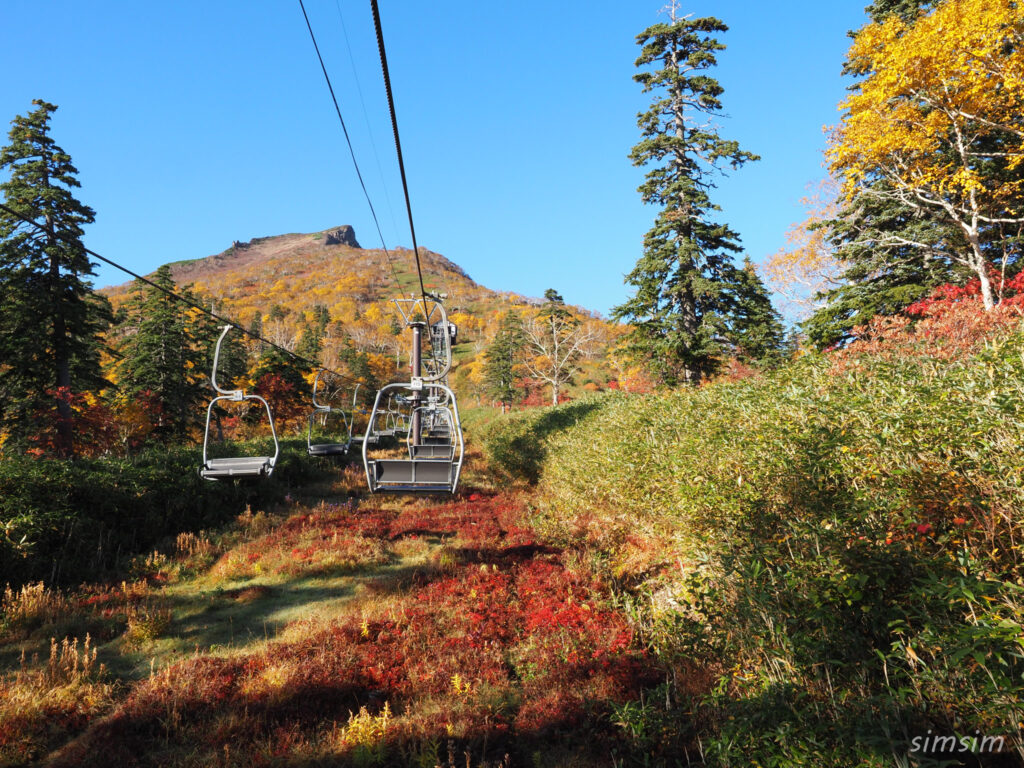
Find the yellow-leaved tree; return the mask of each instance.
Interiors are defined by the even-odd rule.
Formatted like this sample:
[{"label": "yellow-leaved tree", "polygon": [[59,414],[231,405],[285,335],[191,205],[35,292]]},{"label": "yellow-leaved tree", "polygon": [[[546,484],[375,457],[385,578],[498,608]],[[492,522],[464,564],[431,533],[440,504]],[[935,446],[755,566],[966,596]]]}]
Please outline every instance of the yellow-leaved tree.
[{"label": "yellow-leaved tree", "polygon": [[858,33],[848,56],[852,70],[868,74],[841,106],[845,111],[841,124],[833,132],[828,153],[831,169],[843,182],[843,193],[849,201],[860,195],[887,196],[953,224],[962,231],[969,246],[953,257],[976,273],[987,310],[1000,298],[1000,278],[1019,255],[1018,237],[1024,232],[1024,167],[1024,4],[1011,0],[945,0],[930,13],[908,23],[893,15],[883,22],[868,25]]}]

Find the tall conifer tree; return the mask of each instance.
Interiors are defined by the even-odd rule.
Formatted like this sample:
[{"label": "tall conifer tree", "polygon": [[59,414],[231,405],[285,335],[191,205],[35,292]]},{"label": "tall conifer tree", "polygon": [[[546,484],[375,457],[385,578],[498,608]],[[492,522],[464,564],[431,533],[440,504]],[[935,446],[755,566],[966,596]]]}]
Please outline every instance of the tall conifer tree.
[{"label": "tall conifer tree", "polygon": [[781,360],[786,340],[784,328],[779,314],[772,305],[769,293],[749,257],[745,257],[741,269],[737,270],[733,293],[734,303],[730,311],[725,335],[737,358],[746,362],[770,365]]},{"label": "tall conifer tree", "polygon": [[716,53],[725,48],[714,36],[728,29],[719,19],[679,17],[676,1],[670,7],[670,22],[652,25],[636,38],[642,49],[635,66],[644,70],[633,76],[646,93],[656,94],[650,109],[637,117],[644,138],[631,150],[633,164],[650,168],[639,190],[645,203],[661,206],[653,228],[644,237],[644,253],[625,280],[636,290],[632,298],[612,311],[616,319],[629,321],[634,327],[627,339],[627,350],[635,356],[650,361],[658,374],[669,384],[680,380],[694,384],[714,370],[720,350],[719,342],[736,276],[732,255],[740,251],[738,234],[712,218],[719,209],[708,196],[723,165],[735,168],[757,157],[718,135],[711,121],[722,113],[722,86],[706,72],[716,64]]},{"label": "tall conifer tree", "polygon": [[522,320],[519,314],[513,310],[509,310],[502,315],[497,332],[485,352],[485,361],[483,371],[487,393],[500,402],[502,413],[513,400],[517,391],[517,384],[523,377],[521,370],[522,364],[521,357],[527,341]]},{"label": "tall conifer tree", "polygon": [[[209,329],[204,317],[196,321],[188,307],[159,289],[139,283],[135,297],[129,302],[126,323],[128,332],[120,350],[122,357],[118,366],[119,384],[123,394],[131,397],[147,391],[161,407],[156,417],[159,433],[165,438],[180,438],[186,435],[189,427],[201,419],[200,403],[208,388],[209,370],[206,363]],[[177,291],[169,266],[161,266],[151,280],[166,291]],[[196,298],[186,289],[182,293],[195,302]]]},{"label": "tall conifer tree", "polygon": [[8,145],[0,149],[0,169],[11,174],[0,186],[6,206],[42,225],[42,230],[0,210],[0,353],[0,425],[16,440],[40,429],[36,421],[41,413],[53,413],[57,452],[67,458],[74,454],[71,398],[76,394],[107,386],[100,369],[101,334],[113,318],[108,301],[94,292],[87,278],[95,273],[81,242],[84,225],[94,222],[94,211],[77,200],[72,191],[80,185],[70,156],[49,137],[50,119],[57,106],[37,99],[34,110],[13,120]]}]

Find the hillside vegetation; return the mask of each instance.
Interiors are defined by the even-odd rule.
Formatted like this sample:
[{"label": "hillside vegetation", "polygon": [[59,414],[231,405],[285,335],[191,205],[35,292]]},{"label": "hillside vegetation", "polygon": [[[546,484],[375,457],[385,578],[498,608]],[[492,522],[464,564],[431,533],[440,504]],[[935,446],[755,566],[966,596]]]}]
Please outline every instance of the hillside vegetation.
[{"label": "hillside vegetation", "polygon": [[136,562],[125,581],[61,591],[38,584],[5,592],[0,603],[0,658],[15,669],[0,678],[0,764],[165,766],[348,765],[498,766],[539,764],[600,765],[609,757],[641,759],[623,716],[660,673],[652,658],[634,643],[634,633],[608,588],[575,554],[540,542],[524,519],[524,499],[479,488],[447,501],[353,497],[362,482],[360,467],[351,467],[328,484],[305,486],[302,493],[212,529],[180,534]]},{"label": "hillside vegetation", "polygon": [[[309,355],[303,347],[303,334],[317,335],[316,359],[327,367],[344,370],[365,383],[392,381],[403,376],[408,364],[408,334],[392,300],[399,295],[419,295],[419,283],[410,249],[367,249],[327,241],[343,227],[312,233],[293,233],[238,242],[220,254],[169,264],[174,284],[188,287],[203,303],[286,349]],[[484,374],[484,352],[497,331],[502,314],[511,311],[529,319],[543,302],[509,292],[497,292],[476,283],[457,265],[441,255],[421,248],[426,290],[444,295],[448,315],[459,331],[451,383],[459,394],[478,403],[490,402]],[[569,383],[569,394],[601,389],[629,372],[628,367],[609,357],[606,347],[622,330],[583,308],[572,307],[592,339],[579,362],[582,373]],[[127,307],[135,289],[130,283],[102,290],[116,310]],[[521,398],[541,401],[541,381],[523,381]],[[114,329],[109,338],[116,345],[136,331],[130,321],[126,327]],[[369,365],[364,369],[352,368],[351,352],[364,356]],[[258,346],[249,341],[249,354],[255,361]],[[202,341],[212,349],[215,335]],[[108,371],[116,384],[116,373]]]},{"label": "hillside vegetation", "polygon": [[686,720],[695,711],[708,765],[794,765],[822,759],[828,765],[886,765],[912,751],[911,735],[929,733],[1005,736],[1005,750],[1023,750],[1019,735],[1024,695],[1024,460],[1024,328],[1011,301],[994,316],[979,312],[975,301],[925,305],[915,328],[905,318],[880,320],[850,349],[828,355],[808,355],[770,375],[647,396],[603,395],[543,412],[520,413],[488,427],[487,454],[509,475],[537,483],[535,523],[556,542],[586,541],[600,569],[619,580],[650,648],[663,661],[671,682],[641,719],[656,751],[662,726]]}]

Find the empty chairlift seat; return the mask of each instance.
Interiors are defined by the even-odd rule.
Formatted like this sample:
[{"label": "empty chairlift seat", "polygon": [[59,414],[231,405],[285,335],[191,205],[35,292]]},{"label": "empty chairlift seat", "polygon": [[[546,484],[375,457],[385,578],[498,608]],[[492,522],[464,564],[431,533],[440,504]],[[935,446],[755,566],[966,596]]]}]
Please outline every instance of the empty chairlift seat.
[{"label": "empty chairlift seat", "polygon": [[[454,493],[458,483],[464,454],[464,446],[454,394],[444,385],[431,385],[443,388],[449,397],[450,407],[422,406],[415,410],[412,421],[419,415],[423,423],[430,420],[425,416],[429,412],[438,425],[442,424],[446,427],[447,437],[435,437],[429,442],[425,439],[419,444],[414,444],[415,432],[410,430],[408,441],[408,458],[381,457],[371,456],[367,444],[363,446],[364,463],[370,492],[429,493]],[[374,408],[377,413],[384,396],[390,391],[413,392],[412,384],[389,384],[379,391]]]},{"label": "empty chairlift seat", "polygon": [[[202,478],[210,480],[269,477],[273,472],[279,453],[279,446],[272,413],[266,400],[259,396],[246,394],[241,390],[225,390],[218,385],[216,376],[222,342],[232,327],[225,324],[216,345],[211,382],[217,394],[210,402],[207,411],[203,445],[203,462],[199,472]],[[238,402],[253,401],[261,403],[267,415],[274,447],[274,455],[256,456],[243,456],[220,458],[210,458],[208,452],[212,416],[217,403],[222,401]]]},{"label": "empty chairlift seat", "polygon": [[[314,381],[312,395],[313,409],[308,418],[307,435],[307,452],[310,457],[334,457],[348,455],[352,441],[352,416],[347,416],[342,409],[332,407],[318,401],[321,377],[324,372],[321,368]],[[320,428],[318,432],[313,434],[316,426]],[[329,437],[339,438],[331,441]]]}]

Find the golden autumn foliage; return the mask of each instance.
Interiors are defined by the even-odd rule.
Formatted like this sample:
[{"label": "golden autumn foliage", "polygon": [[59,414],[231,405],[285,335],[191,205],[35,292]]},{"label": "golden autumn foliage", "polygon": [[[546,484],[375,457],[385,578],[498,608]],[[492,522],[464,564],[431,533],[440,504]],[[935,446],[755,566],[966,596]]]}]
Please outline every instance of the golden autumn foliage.
[{"label": "golden autumn foliage", "polygon": [[[379,382],[398,380],[408,376],[408,337],[391,299],[419,289],[411,252],[399,248],[387,255],[381,250],[324,244],[324,233],[276,235],[238,244],[216,256],[172,264],[172,276],[179,286],[189,285],[194,293],[215,304],[218,312],[247,328],[258,316],[263,338],[288,349],[296,349],[305,327],[315,325],[318,307],[326,307],[330,320],[321,339],[320,363],[334,370],[347,370],[345,356],[353,349],[365,354],[365,368],[354,375],[367,385],[366,373]],[[500,315],[512,308],[527,319],[538,313],[538,303],[515,294],[496,292],[476,283],[457,266],[439,254],[421,250],[427,287],[445,294],[450,319],[459,328],[453,382],[459,392],[484,403],[481,354],[497,331]],[[612,337],[615,326],[583,312],[582,316],[593,340]],[[116,309],[123,305],[130,293],[127,285],[103,290]],[[596,360],[604,350],[599,343],[585,349],[587,360]],[[351,384],[331,393],[340,402],[351,397]],[[256,383],[252,370],[236,383],[250,390]],[[247,339],[251,365],[257,361],[259,345]],[[308,373],[305,383],[310,384],[314,374]]]},{"label": "golden autumn foliage", "polygon": [[845,196],[851,200],[859,194],[882,194],[939,217],[962,230],[970,248],[957,259],[978,274],[986,307],[992,307],[994,298],[987,273],[996,261],[1009,259],[1005,251],[992,256],[991,242],[998,234],[1004,242],[1007,234],[999,230],[1024,226],[1024,212],[1021,207],[1024,178],[1020,173],[1024,150],[1024,6],[1012,0],[946,0],[932,12],[908,23],[893,15],[883,22],[869,25],[858,33],[848,56],[852,70],[867,75],[842,105],[845,115],[832,137],[828,155],[832,171],[843,178]]}]

